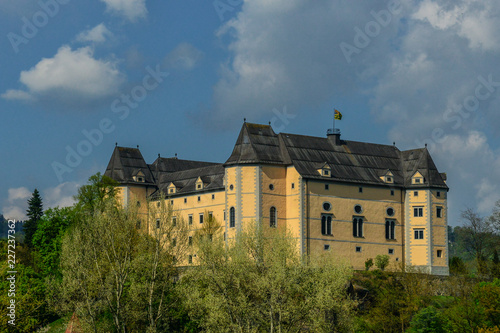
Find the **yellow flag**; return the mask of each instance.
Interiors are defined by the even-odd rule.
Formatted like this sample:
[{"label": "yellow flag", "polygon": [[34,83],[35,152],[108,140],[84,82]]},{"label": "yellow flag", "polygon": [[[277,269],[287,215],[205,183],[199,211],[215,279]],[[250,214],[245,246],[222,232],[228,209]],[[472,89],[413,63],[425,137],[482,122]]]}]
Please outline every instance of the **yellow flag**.
[{"label": "yellow flag", "polygon": [[342,119],[342,115],[339,111],[335,109],[334,118],[336,120],[340,120]]}]

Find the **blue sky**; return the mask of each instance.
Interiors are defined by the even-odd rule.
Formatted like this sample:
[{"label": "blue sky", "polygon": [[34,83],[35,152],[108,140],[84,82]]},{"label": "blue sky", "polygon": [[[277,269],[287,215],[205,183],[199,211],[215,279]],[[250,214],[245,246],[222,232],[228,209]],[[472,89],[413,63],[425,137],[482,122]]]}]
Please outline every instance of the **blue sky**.
[{"label": "blue sky", "polygon": [[482,215],[489,215],[494,204],[500,197],[500,67],[498,61],[500,54],[500,3],[493,0],[356,1],[240,0],[201,1],[103,0],[15,0],[0,0],[0,121],[2,168],[4,175],[0,181],[0,202],[2,213],[9,218],[24,218],[27,200],[35,187],[41,191],[46,207],[71,204],[77,189],[91,174],[104,171],[116,141],[120,146],[140,147],[147,162],[152,163],[159,153],[166,158],[177,153],[180,158],[224,162],[230,154],[243,120],[260,123],[271,122],[276,131],[318,136],[323,136],[330,126],[333,107],[341,110],[345,118],[338,123],[344,139],[397,145],[401,150],[423,147],[426,142],[439,169],[448,173],[450,224],[459,225],[459,213],[465,206],[476,208]]}]

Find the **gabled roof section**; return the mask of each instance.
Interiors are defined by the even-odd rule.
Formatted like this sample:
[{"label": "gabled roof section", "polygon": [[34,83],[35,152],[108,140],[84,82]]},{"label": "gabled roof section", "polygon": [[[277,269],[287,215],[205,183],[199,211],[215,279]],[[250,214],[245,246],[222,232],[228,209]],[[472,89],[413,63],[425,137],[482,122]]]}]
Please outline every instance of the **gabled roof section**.
[{"label": "gabled roof section", "polygon": [[401,166],[400,151],[393,146],[342,140],[339,146],[333,140],[326,138],[280,133],[279,135],[285,146],[292,163],[300,174],[304,177],[309,178],[323,179],[317,172],[318,167],[326,162],[331,167],[332,179],[341,181],[365,183],[370,184],[385,184],[380,178],[381,173],[385,174],[386,170],[391,170],[394,176],[395,183],[401,186],[403,185],[403,176],[401,170]]},{"label": "gabled roof section", "polygon": [[175,172],[198,168],[207,166],[211,166],[221,164],[219,163],[208,162],[188,160],[179,159],[176,157],[167,158],[159,157],[150,165],[150,168],[153,173],[160,172]]},{"label": "gabled roof section", "polygon": [[116,146],[114,150],[105,172],[105,175],[115,180],[120,183],[139,183],[134,180],[134,176],[139,174],[141,171],[144,175],[145,181],[139,184],[154,184],[155,180],[139,149],[137,148],[129,148]]},{"label": "gabled roof section", "polygon": [[[194,192],[217,190],[224,189],[224,178],[225,170],[223,164],[215,164],[215,165],[181,171],[170,173],[161,173],[159,180],[159,191],[168,194],[167,188],[172,182],[177,188],[176,194],[184,194]],[[196,190],[196,183],[200,178],[204,184],[204,185],[202,190]]]},{"label": "gabled roof section", "polygon": [[257,163],[264,164],[285,164],[281,150],[278,135],[276,135],[270,125],[262,125],[258,124],[244,123],[240,132],[232,153],[224,165],[226,166],[244,164],[253,164]]},{"label": "gabled roof section", "polygon": [[[410,187],[438,187],[448,189],[448,187],[442,174],[438,171],[436,166],[433,161],[426,147],[419,149],[415,149],[402,152],[402,161],[405,178],[405,186]],[[424,181],[422,185],[412,185],[411,179],[417,171],[424,177]]]}]

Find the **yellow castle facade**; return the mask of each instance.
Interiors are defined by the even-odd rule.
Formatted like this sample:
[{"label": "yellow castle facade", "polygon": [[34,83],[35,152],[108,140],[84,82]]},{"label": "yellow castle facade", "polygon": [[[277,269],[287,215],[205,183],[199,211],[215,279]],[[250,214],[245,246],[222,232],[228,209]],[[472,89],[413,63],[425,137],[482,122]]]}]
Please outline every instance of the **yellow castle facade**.
[{"label": "yellow castle facade", "polygon": [[[447,196],[446,174],[439,173],[426,148],[403,151],[394,146],[342,140],[338,131],[331,131],[325,138],[282,133],[276,134],[270,125],[251,124],[244,122],[231,155],[224,164],[158,157],[152,164],[147,164],[138,148],[115,147],[105,174],[119,182],[124,205],[136,202],[140,205],[162,193],[173,209],[173,218],[186,220],[191,233],[199,230],[210,215],[222,224],[225,237],[229,239],[249,223],[257,222],[266,228],[280,228],[296,238],[301,255],[325,253],[346,260],[357,270],[364,269],[366,260],[381,254],[388,255],[393,264],[402,263],[430,274],[448,275]],[[192,263],[196,253],[190,253],[184,262]]]}]

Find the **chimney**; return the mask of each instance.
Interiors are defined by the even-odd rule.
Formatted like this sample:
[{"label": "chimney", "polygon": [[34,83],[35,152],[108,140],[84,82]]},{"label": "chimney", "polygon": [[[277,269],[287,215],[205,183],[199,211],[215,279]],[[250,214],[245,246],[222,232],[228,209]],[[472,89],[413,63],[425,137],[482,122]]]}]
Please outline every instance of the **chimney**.
[{"label": "chimney", "polygon": [[327,133],[327,137],[329,141],[333,143],[335,146],[339,146],[342,145],[341,140],[341,134],[340,129],[334,128],[332,129],[328,129]]}]

